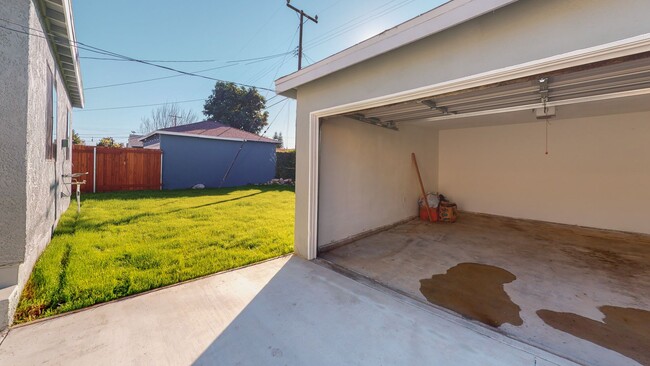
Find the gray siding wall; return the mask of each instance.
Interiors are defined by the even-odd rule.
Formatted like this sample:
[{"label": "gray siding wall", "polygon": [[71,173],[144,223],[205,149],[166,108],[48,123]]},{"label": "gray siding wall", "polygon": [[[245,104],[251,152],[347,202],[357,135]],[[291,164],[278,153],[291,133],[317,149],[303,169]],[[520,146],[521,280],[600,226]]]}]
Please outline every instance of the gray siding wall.
[{"label": "gray siding wall", "polygon": [[[11,166],[2,166],[3,190],[5,177],[14,176],[14,180],[6,186],[12,205],[5,210],[5,201],[0,216],[2,224],[0,266],[11,267],[15,278],[13,289],[8,295],[5,309],[0,309],[0,329],[10,322],[25,284],[37,259],[49,242],[53,231],[61,215],[69,205],[69,186],[64,186],[61,176],[71,173],[71,159],[65,159],[71,152],[61,147],[61,140],[66,138],[67,132],[71,127],[67,125],[67,116],[72,110],[63,80],[50,45],[44,38],[9,32],[2,35],[16,44],[16,49],[5,51],[4,39],[0,48],[3,59],[7,54],[14,59],[10,66],[11,80],[16,89],[11,91],[10,103],[2,97],[1,108],[11,108],[11,113],[2,115],[11,117],[2,125],[12,136],[0,133],[2,161],[15,161]],[[47,82],[48,67],[54,73],[57,89],[57,145],[56,160],[46,160],[46,140],[48,119],[46,114],[48,97]],[[18,19],[31,27],[34,34],[45,29],[34,1],[11,0],[9,9],[3,5],[1,12],[10,12],[2,16],[8,19]],[[16,145],[6,151],[6,143]],[[12,237],[10,243],[4,240]]]},{"label": "gray siding wall", "polygon": [[163,189],[179,189],[190,188],[197,184],[203,184],[207,187],[219,187],[225,174],[241,146],[243,147],[222,187],[229,187],[264,183],[274,178],[276,165],[275,144],[249,141],[242,144],[242,142],[178,136],[160,135],[160,147],[163,151]]}]

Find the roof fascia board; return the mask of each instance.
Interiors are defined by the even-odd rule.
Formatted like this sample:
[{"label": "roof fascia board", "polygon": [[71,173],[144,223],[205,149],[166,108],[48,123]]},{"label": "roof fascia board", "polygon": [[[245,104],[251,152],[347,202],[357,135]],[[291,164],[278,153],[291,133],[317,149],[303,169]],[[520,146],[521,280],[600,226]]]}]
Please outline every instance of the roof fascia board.
[{"label": "roof fascia board", "polygon": [[165,131],[154,131],[138,139],[139,141],[143,141],[148,138],[156,134],[163,135],[200,138],[206,139],[221,140],[230,141],[247,142],[251,142],[270,143],[277,144],[277,142],[266,141],[250,139],[231,138],[215,136],[200,135],[196,134],[184,133]]},{"label": "roof fascia board", "polygon": [[79,103],[78,107],[83,109],[85,101],[82,80],[81,76],[80,65],[78,57],[78,50],[76,42],[76,36],[74,24],[74,20],[72,16],[72,6],[70,0],[63,0],[62,2],[64,7],[66,11],[66,25],[68,33],[68,41],[72,52],[74,69],[76,82],[76,87],[78,88],[79,98]]},{"label": "roof fascia board", "polygon": [[414,89],[361,101],[333,107],[313,112],[311,113],[318,117],[323,117],[383,106],[432,96],[501,82],[519,78],[587,64],[650,51],[650,33],[640,35],[588,48],[582,49],[516,65],[490,71]]},{"label": "roof fascia board", "polygon": [[422,15],[405,22],[376,36],[370,38],[299,71],[283,77],[276,81],[276,92],[279,94],[287,92],[299,86],[327,75],[396,49],[475,18],[517,1],[518,0],[455,0],[444,4]]}]

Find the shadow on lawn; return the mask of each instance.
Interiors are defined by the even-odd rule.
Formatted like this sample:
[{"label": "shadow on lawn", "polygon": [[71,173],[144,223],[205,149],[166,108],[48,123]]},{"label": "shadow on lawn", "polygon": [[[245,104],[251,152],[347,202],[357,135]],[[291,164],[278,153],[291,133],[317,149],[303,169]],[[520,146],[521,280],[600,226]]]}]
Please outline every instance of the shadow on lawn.
[{"label": "shadow on lawn", "polygon": [[125,225],[130,224],[139,219],[145,217],[151,217],[160,216],[177,213],[183,211],[197,209],[245,199],[265,193],[271,190],[266,190],[228,199],[221,200],[196,206],[184,207],[162,212],[144,212],[123,217],[117,219],[113,219],[97,223],[75,220],[72,230],[60,230],[57,234],[69,234],[79,229],[84,230],[101,230],[106,227]]},{"label": "shadow on lawn", "polygon": [[277,185],[271,186],[247,185],[249,186],[244,186],[225,188],[212,188],[197,190],[192,189],[172,190],[140,191],[107,192],[99,193],[88,193],[82,196],[82,202],[84,198],[98,201],[119,199],[120,200],[133,200],[155,198],[175,198],[198,197],[221,195],[225,195],[239,191],[256,190],[260,193],[273,192],[279,192],[294,191],[294,186],[281,186]]}]

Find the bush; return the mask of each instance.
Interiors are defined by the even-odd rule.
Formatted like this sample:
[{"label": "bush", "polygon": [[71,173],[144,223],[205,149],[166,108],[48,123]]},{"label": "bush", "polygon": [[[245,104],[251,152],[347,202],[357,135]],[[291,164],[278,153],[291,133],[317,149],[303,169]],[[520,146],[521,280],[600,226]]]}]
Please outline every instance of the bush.
[{"label": "bush", "polygon": [[295,169],[296,159],[295,150],[282,150],[276,152],[276,178],[290,179],[295,181]]}]

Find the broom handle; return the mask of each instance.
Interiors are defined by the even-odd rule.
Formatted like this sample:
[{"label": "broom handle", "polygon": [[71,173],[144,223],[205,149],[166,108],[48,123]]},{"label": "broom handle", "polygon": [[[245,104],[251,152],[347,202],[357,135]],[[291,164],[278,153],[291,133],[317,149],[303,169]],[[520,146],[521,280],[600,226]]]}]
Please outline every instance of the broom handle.
[{"label": "broom handle", "polygon": [[418,178],[419,183],[424,200],[425,205],[427,209],[427,214],[430,222],[434,221],[432,219],[427,197],[422,181],[419,169],[417,162],[415,153],[412,153],[412,159],[415,166]]}]

